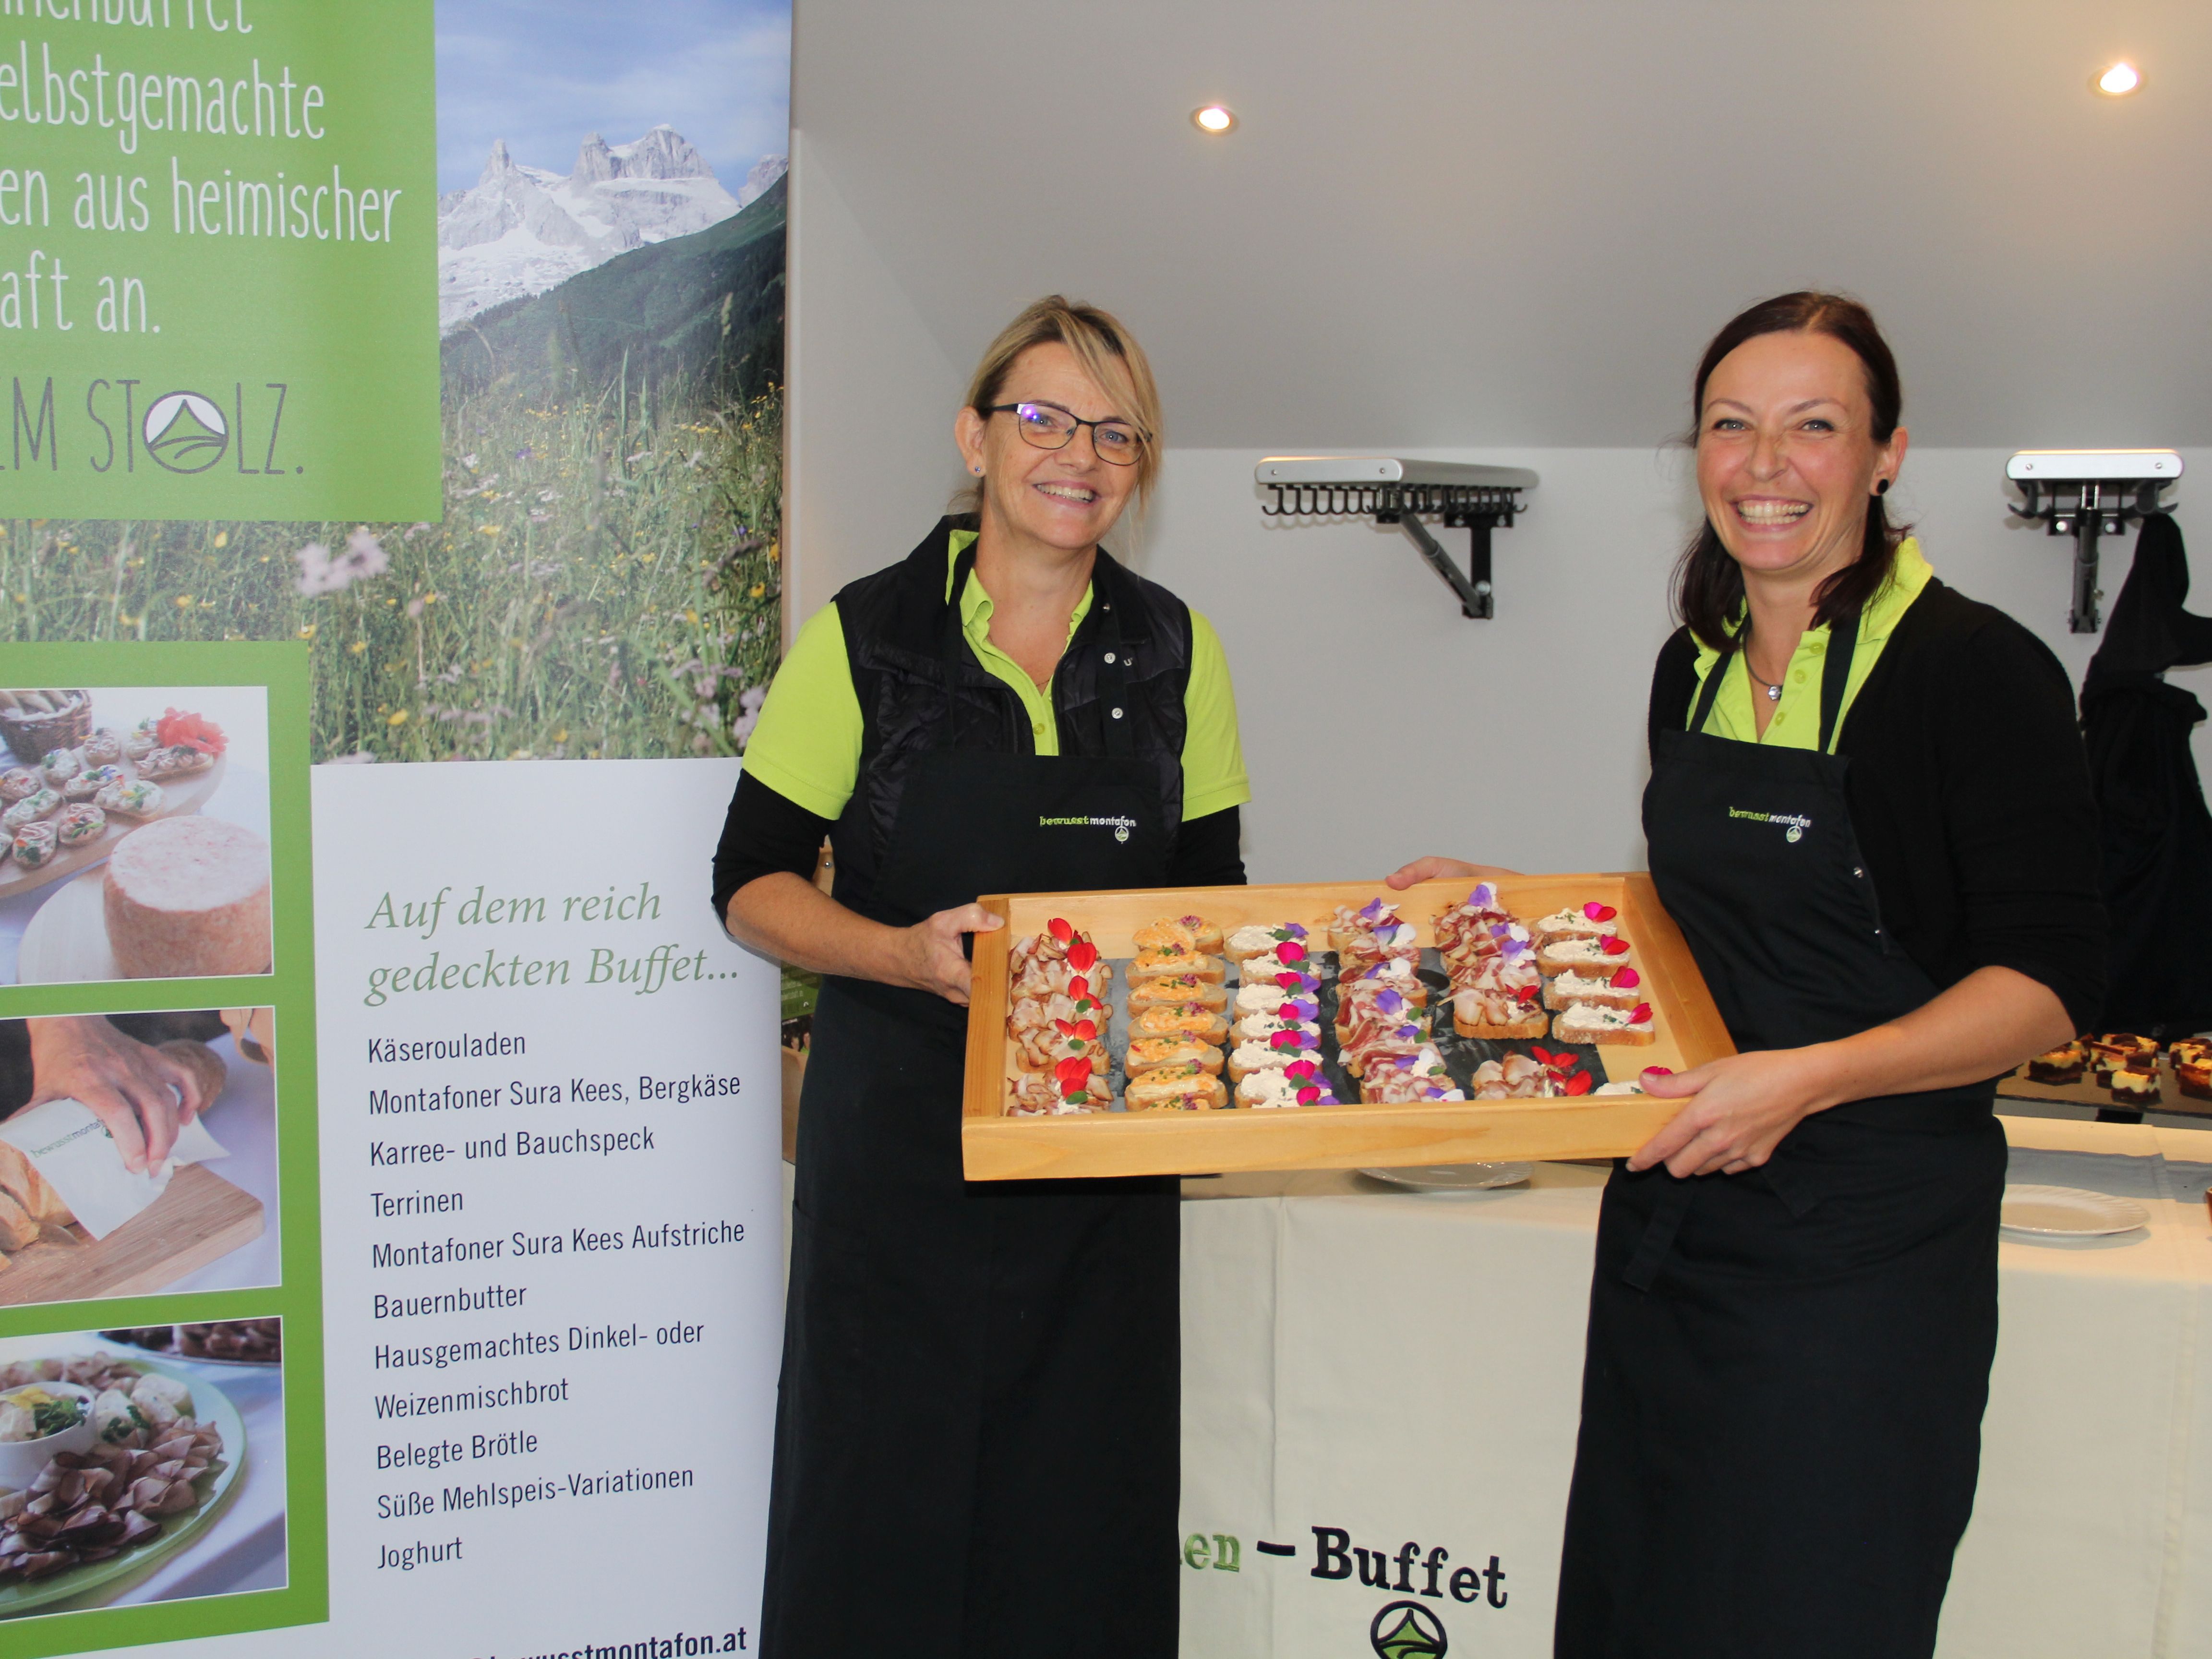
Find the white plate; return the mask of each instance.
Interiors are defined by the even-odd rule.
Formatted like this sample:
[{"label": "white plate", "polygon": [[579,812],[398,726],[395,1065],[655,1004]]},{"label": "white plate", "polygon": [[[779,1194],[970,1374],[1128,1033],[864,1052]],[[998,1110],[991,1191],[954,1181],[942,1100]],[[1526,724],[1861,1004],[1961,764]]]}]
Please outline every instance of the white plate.
[{"label": "white plate", "polygon": [[2122,1233],[2146,1226],[2150,1214],[2142,1205],[2127,1199],[2087,1190],[2053,1186],[2014,1184],[2005,1187],[2001,1214],[2003,1229],[2030,1235],[2053,1237],[2099,1237]]},{"label": "white plate", "polygon": [[1375,1180],[1411,1191],[1429,1192],[1477,1190],[1505,1187],[1528,1181],[1532,1174],[1532,1164],[1523,1162],[1364,1169],[1359,1172]]}]

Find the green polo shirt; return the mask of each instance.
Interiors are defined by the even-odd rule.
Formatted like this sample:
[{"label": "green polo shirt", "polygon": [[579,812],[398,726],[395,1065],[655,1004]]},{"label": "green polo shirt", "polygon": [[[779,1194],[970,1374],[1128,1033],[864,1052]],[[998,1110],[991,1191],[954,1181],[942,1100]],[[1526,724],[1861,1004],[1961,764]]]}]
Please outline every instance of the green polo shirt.
[{"label": "green polo shirt", "polygon": [[[833,601],[805,623],[775,678],[744,754],[744,766],[758,780],[818,817],[837,818],[857,784],[865,724],[852,679],[841,618]],[[1246,803],[1252,798],[1241,750],[1231,677],[1222,646],[1211,624],[1194,610],[1191,670],[1185,696],[1186,733],[1182,757],[1184,818],[1196,819]],[[1050,683],[1042,689],[988,636],[994,603],[972,570],[959,600],[963,630],[980,664],[1013,689],[1030,721],[1036,754],[1058,755],[1059,745]],[[975,532],[952,532],[947,554],[946,595],[950,599],[953,566]],[[1093,596],[1088,588],[1069,621],[1069,638],[1090,610]]]},{"label": "green polo shirt", "polygon": [[[1778,748],[1816,749],[1819,742],[1820,696],[1830,634],[1828,624],[1808,629],[1801,637],[1781,683],[1783,691],[1765,734],[1758,732],[1750,678],[1741,653],[1731,653],[1705,731],[1711,735]],[[1897,623],[1934,574],[1915,538],[1906,538],[1898,548],[1891,577],[1863,610],[1843,704],[1845,713],[1872,672]],[[1719,653],[1698,640],[1695,668],[1698,690],[1692,695],[1690,718],[1694,718],[1698,698]]]}]

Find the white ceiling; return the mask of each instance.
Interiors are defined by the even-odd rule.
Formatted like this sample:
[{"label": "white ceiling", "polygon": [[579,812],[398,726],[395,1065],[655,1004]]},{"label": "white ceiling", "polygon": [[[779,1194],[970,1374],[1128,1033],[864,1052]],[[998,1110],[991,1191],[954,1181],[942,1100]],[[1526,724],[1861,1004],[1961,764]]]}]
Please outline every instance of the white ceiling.
[{"label": "white ceiling", "polygon": [[[1175,445],[1258,448],[1651,445],[1685,421],[1688,379],[1704,340],[1743,303],[1790,287],[1840,286],[1870,302],[1899,353],[1915,439],[1940,446],[2212,445],[2212,7],[2203,0],[1861,0],[1825,5],[1776,0],[797,0],[793,118],[948,359],[963,368],[1021,302],[1058,288],[1121,313],[1160,369]],[[2145,89],[2126,101],[2092,96],[2090,74],[2120,55],[2144,67]],[[1225,139],[1196,133],[1188,112],[1218,98],[1243,120]]]}]

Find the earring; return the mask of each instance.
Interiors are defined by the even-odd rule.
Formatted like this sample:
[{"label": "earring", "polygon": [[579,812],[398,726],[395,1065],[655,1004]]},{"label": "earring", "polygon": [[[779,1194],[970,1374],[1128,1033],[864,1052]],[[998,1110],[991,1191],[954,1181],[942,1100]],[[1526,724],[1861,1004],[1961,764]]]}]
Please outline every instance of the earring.
[{"label": "earring", "polygon": [[1892,481],[1887,478],[1877,480],[1875,492],[1877,496],[1886,495],[1889,489]]},{"label": "earring", "polygon": [[971,471],[974,475],[981,477],[982,470],[980,466],[975,466],[971,468]]}]

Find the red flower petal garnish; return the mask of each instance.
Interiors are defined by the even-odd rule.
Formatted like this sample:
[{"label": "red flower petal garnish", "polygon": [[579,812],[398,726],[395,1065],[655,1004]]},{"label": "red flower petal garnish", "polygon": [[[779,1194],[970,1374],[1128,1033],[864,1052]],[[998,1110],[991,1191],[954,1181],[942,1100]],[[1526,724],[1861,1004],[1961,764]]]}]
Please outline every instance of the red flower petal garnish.
[{"label": "red flower petal garnish", "polygon": [[1618,914],[1617,908],[1595,902],[1587,902],[1583,908],[1585,916],[1593,922],[1604,922],[1613,919]]},{"label": "red flower petal garnish", "polygon": [[221,756],[227,749],[227,738],[219,726],[198,714],[179,711],[172,707],[156,724],[156,738],[162,746],[183,746],[208,756]]},{"label": "red flower petal garnish", "polygon": [[1303,976],[1297,972],[1285,971],[1273,976],[1276,985],[1285,991],[1293,991],[1300,988]]},{"label": "red flower petal garnish", "polygon": [[1067,994],[1071,998],[1079,1000],[1088,998],[1091,992],[1086,978],[1079,975],[1071,977],[1068,984]]},{"label": "red flower petal garnish", "polygon": [[1087,939],[1079,939],[1071,945],[1067,953],[1067,959],[1071,966],[1079,972],[1086,972],[1097,962],[1099,954],[1095,944]]},{"label": "red flower petal garnish", "polygon": [[1594,1085],[1594,1079],[1589,1073],[1579,1073],[1565,1080],[1563,1092],[1568,1097],[1577,1097],[1589,1093]]},{"label": "red flower petal garnish", "polygon": [[1318,1101],[1322,1091],[1317,1086],[1304,1086],[1297,1091],[1297,1099],[1301,1106],[1310,1105]]},{"label": "red flower petal garnish", "polygon": [[1640,975],[1632,968],[1623,968],[1616,972],[1610,982],[1613,988],[1622,990],[1634,989],[1640,985]]},{"label": "red flower petal garnish", "polygon": [[1535,986],[1524,986],[1518,988],[1516,994],[1518,1003],[1523,1006],[1531,1006],[1539,994],[1540,988]]},{"label": "red flower petal garnish", "polygon": [[1060,1060],[1054,1066],[1054,1077],[1064,1085],[1079,1085],[1087,1081],[1092,1072],[1091,1063],[1086,1057],[1073,1056]]},{"label": "red flower petal garnish", "polygon": [[1601,939],[1601,948],[1605,955],[1619,955],[1627,953],[1632,947],[1617,935],[1607,935]]},{"label": "red flower petal garnish", "polygon": [[1293,1049],[1303,1047],[1301,1040],[1303,1034],[1289,1028],[1277,1031],[1271,1035],[1269,1041],[1271,1048],[1279,1049]]},{"label": "red flower petal garnish", "polygon": [[1098,1034],[1097,1028],[1094,1021],[1085,1018],[1077,1022],[1073,1034],[1078,1038],[1087,1041],[1096,1039]]},{"label": "red flower petal garnish", "polygon": [[1302,1082],[1313,1076],[1316,1068],[1315,1062],[1309,1060],[1295,1061],[1285,1067],[1285,1075],[1294,1082]]},{"label": "red flower petal garnish", "polygon": [[1063,1036],[1071,1036],[1076,1035],[1077,1027],[1069,1020],[1055,1018],[1053,1023],[1055,1029]]},{"label": "red flower petal garnish", "polygon": [[1053,938],[1062,944],[1068,944],[1073,938],[1074,931],[1071,923],[1062,918],[1054,917],[1048,922],[1048,930]]},{"label": "red flower petal garnish", "polygon": [[1284,942],[1278,945],[1275,953],[1279,960],[1287,963],[1296,963],[1304,960],[1307,955],[1306,947],[1294,940]]},{"label": "red flower petal garnish", "polygon": [[1650,1003],[1639,1003],[1630,1013],[1630,1023],[1640,1024],[1650,1021],[1653,1016],[1653,1011]]}]

